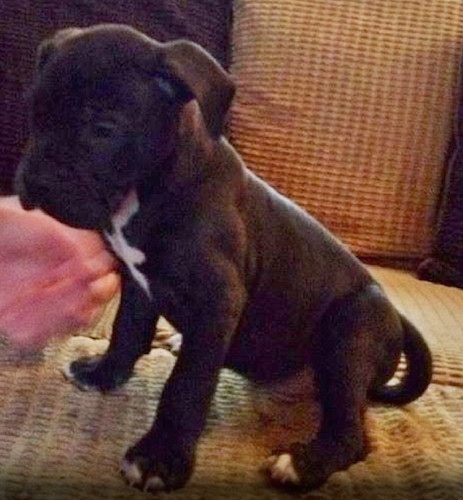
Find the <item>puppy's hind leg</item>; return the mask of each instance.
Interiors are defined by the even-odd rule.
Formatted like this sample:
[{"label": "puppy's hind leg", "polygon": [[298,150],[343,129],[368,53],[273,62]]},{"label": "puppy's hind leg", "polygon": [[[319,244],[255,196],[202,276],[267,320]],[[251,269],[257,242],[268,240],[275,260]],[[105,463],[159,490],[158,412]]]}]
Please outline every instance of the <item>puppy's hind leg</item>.
[{"label": "puppy's hind leg", "polygon": [[[322,322],[313,362],[313,366],[318,387],[322,413],[320,428],[314,440],[307,443],[294,443],[276,453],[267,462],[268,474],[273,482],[308,489],[320,486],[334,472],[346,469],[352,464],[364,458],[368,452],[368,445],[364,430],[364,416],[366,408],[368,389],[378,375],[378,370],[391,376],[399,358],[401,349],[401,330],[398,317],[394,313],[379,287],[373,284],[336,302],[327,312]],[[387,367],[377,365],[382,356],[388,358]],[[388,351],[387,356],[383,356],[383,347]]]}]

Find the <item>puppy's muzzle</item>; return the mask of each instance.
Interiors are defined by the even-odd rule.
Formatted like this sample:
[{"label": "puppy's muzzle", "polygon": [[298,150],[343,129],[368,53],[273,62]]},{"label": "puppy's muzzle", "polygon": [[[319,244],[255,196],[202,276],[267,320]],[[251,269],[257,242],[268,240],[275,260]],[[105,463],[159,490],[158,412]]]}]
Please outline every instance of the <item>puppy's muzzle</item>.
[{"label": "puppy's muzzle", "polygon": [[31,180],[29,176],[25,175],[24,173],[27,168],[27,161],[23,159],[19,164],[17,173],[15,178],[14,189],[15,193],[19,196],[20,203],[25,210],[31,210],[40,206],[42,202],[50,196],[49,188],[42,182],[38,179]]}]

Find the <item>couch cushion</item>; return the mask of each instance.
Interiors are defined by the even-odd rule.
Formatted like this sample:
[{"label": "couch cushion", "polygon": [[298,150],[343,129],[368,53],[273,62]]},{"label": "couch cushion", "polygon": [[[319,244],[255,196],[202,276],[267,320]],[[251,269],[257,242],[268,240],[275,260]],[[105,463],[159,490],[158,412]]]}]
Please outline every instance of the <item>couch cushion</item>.
[{"label": "couch cushion", "polygon": [[454,95],[463,26],[463,4],[450,0],[432,0],[425,2],[400,2],[396,0],[363,0],[354,2],[347,0],[237,0],[235,4],[232,69],[239,87],[232,118],[232,139],[250,166],[279,189],[293,198],[314,214],[358,253],[364,255],[404,257],[417,257],[427,254],[431,247],[438,202],[444,177],[443,162],[449,136],[455,102]]},{"label": "couch cushion", "polygon": [[231,0],[221,0],[213,2],[206,0],[164,0],[160,1],[142,0],[49,0],[45,2],[31,2],[27,0],[9,0],[0,4],[0,193],[11,191],[11,181],[27,136],[27,113],[24,95],[33,78],[36,50],[39,43],[58,29],[71,26],[85,26],[102,22],[128,23],[162,41],[181,37],[191,39],[201,44],[221,61],[225,66],[228,62],[228,42],[231,8]]}]

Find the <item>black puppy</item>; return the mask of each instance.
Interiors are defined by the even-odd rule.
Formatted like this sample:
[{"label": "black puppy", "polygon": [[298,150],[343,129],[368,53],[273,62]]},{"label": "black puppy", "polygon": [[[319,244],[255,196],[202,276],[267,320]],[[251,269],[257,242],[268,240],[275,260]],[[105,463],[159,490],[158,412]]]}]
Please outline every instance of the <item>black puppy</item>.
[{"label": "black puppy", "polygon": [[[175,367],[165,387],[153,427],[126,454],[121,468],[129,483],[150,490],[180,488],[192,474],[196,444],[203,430],[221,367],[227,366],[258,382],[282,380],[310,364],[315,372],[323,414],[319,433],[312,442],[288,444],[267,462],[269,476],[275,481],[309,488],[318,486],[332,474],[364,458],[368,450],[363,421],[368,398],[387,403],[405,404],[422,395],[431,380],[431,355],[419,332],[393,308],[381,289],[355,257],[311,217],[247,170],[237,153],[221,135],[222,123],[235,91],[231,79],[203,49],[185,40],[161,44],[124,25],[102,25],[61,31],[40,47],[36,82],[32,93],[31,138],[17,177],[18,192],[25,208],[39,207],[66,224],[100,230],[122,263],[122,298],[108,351],[104,356],[76,361],[68,369],[76,385],[108,391],[127,381],[138,358],[150,350],[154,324],[162,314],[184,334],[183,344]],[[393,387],[385,385],[395,372],[402,351],[408,367],[404,381]]]}]

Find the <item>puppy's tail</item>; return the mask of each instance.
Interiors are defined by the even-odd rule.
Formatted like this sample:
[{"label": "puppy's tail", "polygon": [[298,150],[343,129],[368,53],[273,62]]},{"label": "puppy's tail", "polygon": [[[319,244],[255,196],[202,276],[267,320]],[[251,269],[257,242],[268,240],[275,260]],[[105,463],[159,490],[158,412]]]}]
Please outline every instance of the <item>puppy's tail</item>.
[{"label": "puppy's tail", "polygon": [[431,382],[432,374],[432,357],[429,349],[421,334],[408,319],[400,315],[403,331],[403,351],[406,362],[406,371],[404,377],[398,384],[392,385],[384,385],[380,387],[376,387],[369,396],[373,400],[389,404],[403,405],[412,402],[423,394]]}]

